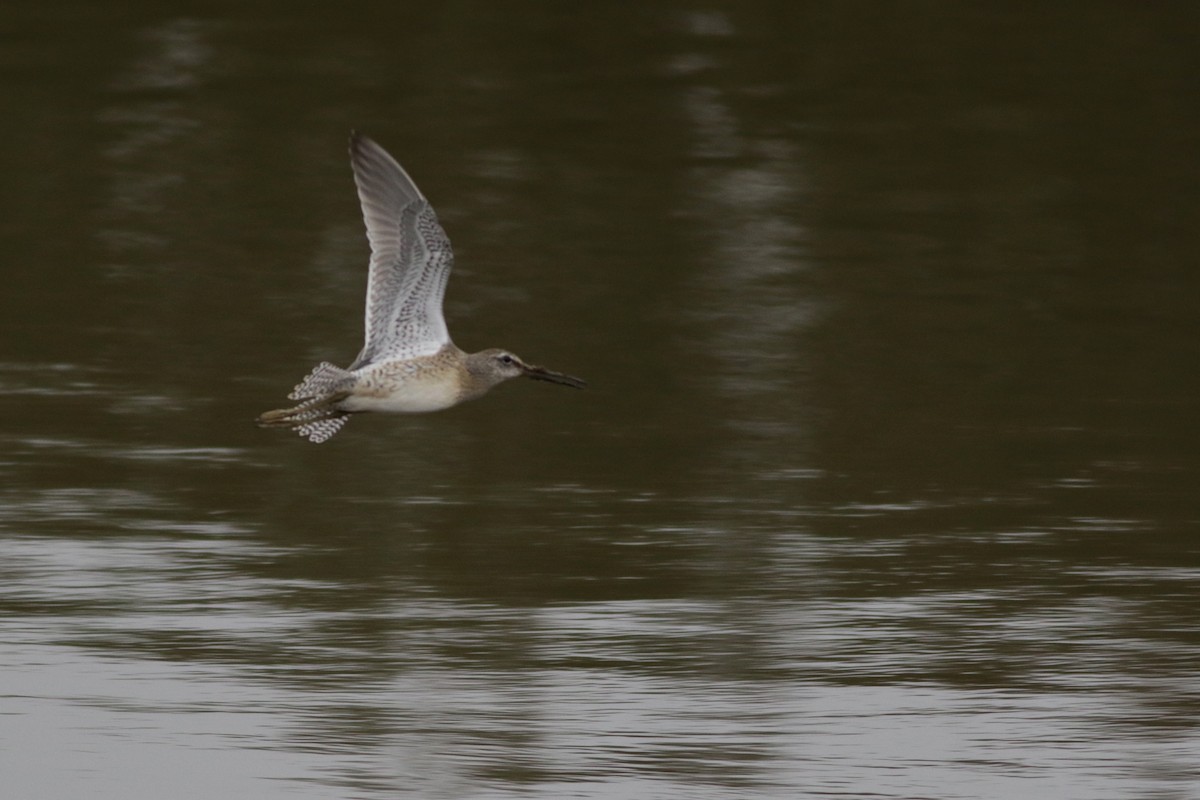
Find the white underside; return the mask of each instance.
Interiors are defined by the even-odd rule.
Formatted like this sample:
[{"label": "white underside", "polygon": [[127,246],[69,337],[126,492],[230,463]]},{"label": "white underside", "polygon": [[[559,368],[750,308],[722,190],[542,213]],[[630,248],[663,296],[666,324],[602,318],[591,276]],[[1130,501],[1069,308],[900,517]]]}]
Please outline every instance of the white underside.
[{"label": "white underside", "polygon": [[457,384],[452,381],[431,382],[426,380],[416,380],[399,385],[387,396],[375,396],[371,394],[354,394],[339,404],[341,409],[352,412],[423,413],[444,409],[456,404],[459,396]]}]

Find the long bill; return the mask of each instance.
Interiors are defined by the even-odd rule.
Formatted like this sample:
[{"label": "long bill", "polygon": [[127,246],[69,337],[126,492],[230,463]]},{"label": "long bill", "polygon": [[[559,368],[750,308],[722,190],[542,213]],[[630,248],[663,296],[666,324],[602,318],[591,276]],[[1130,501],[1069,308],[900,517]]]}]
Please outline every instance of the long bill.
[{"label": "long bill", "polygon": [[579,378],[534,365],[524,365],[524,376],[532,379],[550,382],[578,389],[582,389],[587,386],[587,382]]}]

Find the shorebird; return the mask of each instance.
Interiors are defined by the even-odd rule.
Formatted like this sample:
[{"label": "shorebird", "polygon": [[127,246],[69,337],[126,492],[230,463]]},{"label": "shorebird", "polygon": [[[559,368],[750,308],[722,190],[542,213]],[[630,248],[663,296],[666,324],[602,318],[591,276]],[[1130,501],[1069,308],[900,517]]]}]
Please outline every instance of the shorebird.
[{"label": "shorebird", "polygon": [[338,432],[352,413],[367,412],[420,413],[441,410],[480,396],[509,378],[526,377],[583,389],[584,380],[527,363],[506,349],[492,348],[469,354],[452,344],[443,315],[443,296],[453,261],[451,244],[427,199],[400,165],[377,143],[355,131],[350,138],[350,157],[371,251],[365,312],[365,344],[353,363],[346,370],[326,362],[315,367],[288,396],[296,405],[263,413],[257,420],[259,426],[291,428],[313,443],[324,442]]}]

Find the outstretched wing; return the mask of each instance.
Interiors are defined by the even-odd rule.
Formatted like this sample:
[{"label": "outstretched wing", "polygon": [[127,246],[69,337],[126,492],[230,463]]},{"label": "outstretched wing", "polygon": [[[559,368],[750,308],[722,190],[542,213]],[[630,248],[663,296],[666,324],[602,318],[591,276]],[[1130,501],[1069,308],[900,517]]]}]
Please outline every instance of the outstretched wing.
[{"label": "outstretched wing", "polygon": [[383,148],[362,134],[352,133],[350,140],[351,161],[371,251],[365,314],[365,345],[350,369],[388,358],[408,358],[434,354],[451,341],[442,313],[444,292],[453,261],[451,245],[430,204],[403,169]]}]

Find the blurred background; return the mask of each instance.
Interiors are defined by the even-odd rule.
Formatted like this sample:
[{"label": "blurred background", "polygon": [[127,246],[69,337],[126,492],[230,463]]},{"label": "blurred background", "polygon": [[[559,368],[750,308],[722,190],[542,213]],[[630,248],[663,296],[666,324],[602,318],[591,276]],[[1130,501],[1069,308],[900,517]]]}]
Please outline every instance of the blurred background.
[{"label": "blurred background", "polygon": [[[1200,798],[1200,491],[1200,48],[1200,8],[1192,3],[491,2],[320,4],[257,0],[217,11],[211,3],[6,1],[0,9],[0,236],[0,770],[9,796],[24,798],[800,798]],[[359,417],[323,446],[252,426],[320,359],[348,365],[361,345],[367,248],[345,149],[350,129],[365,130],[398,158],[436,207],[457,251],[445,309],[456,343],[469,351],[497,345],[591,382],[585,393],[521,380],[444,414]]]}]

